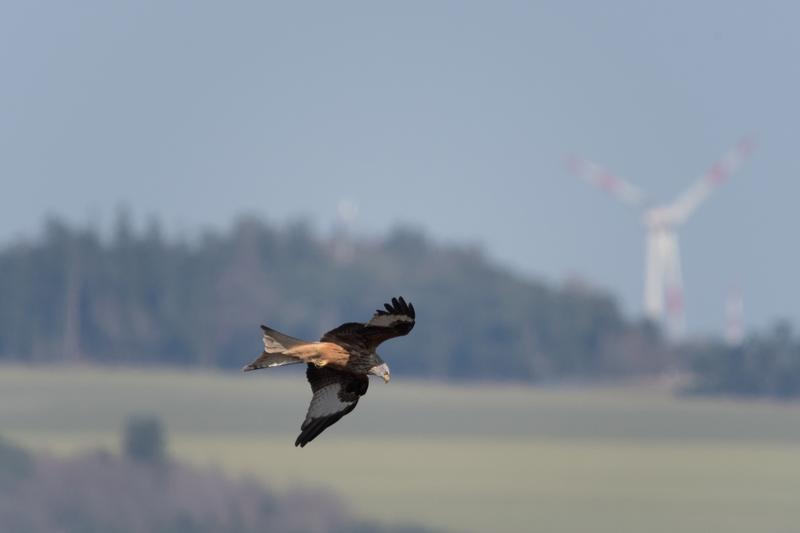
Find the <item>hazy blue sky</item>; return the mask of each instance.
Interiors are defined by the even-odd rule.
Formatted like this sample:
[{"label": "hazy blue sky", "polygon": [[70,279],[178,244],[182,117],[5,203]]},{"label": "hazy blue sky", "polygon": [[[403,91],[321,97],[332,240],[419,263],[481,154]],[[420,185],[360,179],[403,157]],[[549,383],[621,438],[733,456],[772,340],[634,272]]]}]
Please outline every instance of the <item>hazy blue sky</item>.
[{"label": "hazy blue sky", "polygon": [[681,233],[689,326],[720,331],[726,286],[742,285],[750,327],[784,315],[800,321],[797,280],[800,177],[800,105],[800,4],[793,2],[672,1],[668,2],[285,2],[23,2],[0,3],[0,177],[0,244],[37,232],[45,213],[58,213],[76,221],[109,221],[117,205],[126,203],[138,217],[156,213],[173,231],[224,225],[246,210],[276,221],[309,214],[320,229],[329,227],[341,198],[359,205],[356,230],[374,235],[402,221],[427,229],[436,239],[478,242],[494,257],[526,275],[559,280],[574,273],[616,292],[631,313],[640,309],[644,235],[637,216],[569,175],[561,165],[565,153],[574,151],[601,162],[663,200],[671,199],[744,134],[753,134],[760,146],[751,161],[691,219]]}]

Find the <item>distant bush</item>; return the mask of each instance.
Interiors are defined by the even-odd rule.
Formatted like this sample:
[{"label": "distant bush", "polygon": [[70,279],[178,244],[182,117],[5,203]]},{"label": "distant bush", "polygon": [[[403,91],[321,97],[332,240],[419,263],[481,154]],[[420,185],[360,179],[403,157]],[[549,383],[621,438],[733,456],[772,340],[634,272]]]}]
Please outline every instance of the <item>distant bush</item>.
[{"label": "distant bush", "polygon": [[129,417],[126,421],[123,434],[123,450],[126,456],[134,461],[153,464],[163,464],[166,459],[166,446],[164,430],[160,419],[152,415],[138,415]]},{"label": "distant bush", "polygon": [[730,346],[718,341],[710,341],[686,346],[685,351],[689,367],[695,379],[686,391],[699,394],[717,394],[743,396],[757,396],[787,399],[800,397],[800,340],[795,337],[788,323],[779,323],[768,332],[751,335],[741,345]]},{"label": "distant bush", "polygon": [[0,437],[0,491],[14,487],[17,483],[31,475],[33,471],[33,460],[29,453],[23,449]]}]

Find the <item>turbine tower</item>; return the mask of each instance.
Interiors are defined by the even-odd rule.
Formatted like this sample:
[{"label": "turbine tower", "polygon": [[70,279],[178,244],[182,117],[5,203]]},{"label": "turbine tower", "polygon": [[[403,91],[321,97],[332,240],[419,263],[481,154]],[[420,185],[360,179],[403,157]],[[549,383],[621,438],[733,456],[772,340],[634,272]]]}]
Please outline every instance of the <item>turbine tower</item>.
[{"label": "turbine tower", "polygon": [[652,320],[665,324],[669,337],[673,340],[680,340],[685,328],[683,285],[677,229],[682,225],[705,199],[735,171],[739,168],[754,147],[752,140],[744,139],[726,154],[691,185],[672,203],[661,205],[653,204],[639,188],[593,163],[576,157],[569,157],[567,163],[569,170],[590,184],[609,193],[619,201],[640,211],[646,231],[643,305],[645,313]]},{"label": "turbine tower", "polygon": [[725,339],[728,345],[733,347],[742,345],[744,335],[744,301],[742,291],[738,286],[734,286],[729,289],[725,304],[725,318],[726,324]]}]

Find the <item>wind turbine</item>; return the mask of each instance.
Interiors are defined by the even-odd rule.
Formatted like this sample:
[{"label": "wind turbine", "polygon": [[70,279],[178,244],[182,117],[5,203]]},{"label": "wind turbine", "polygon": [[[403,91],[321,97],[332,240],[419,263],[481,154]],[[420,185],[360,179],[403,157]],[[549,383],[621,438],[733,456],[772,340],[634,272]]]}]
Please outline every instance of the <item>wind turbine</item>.
[{"label": "wind turbine", "polygon": [[744,336],[744,301],[742,291],[738,286],[734,286],[729,289],[726,299],[725,306],[725,318],[726,326],[725,337],[726,343],[730,346],[738,346],[742,344]]},{"label": "wind turbine", "polygon": [[685,328],[683,285],[677,230],[712,192],[737,170],[754,148],[754,143],[749,139],[743,139],[690,186],[672,203],[656,205],[646,197],[642,190],[625,180],[611,173],[594,163],[572,156],[566,161],[569,170],[590,184],[609,193],[619,201],[640,211],[646,231],[644,288],[643,303],[645,314],[654,321],[665,324],[671,340],[680,340]]},{"label": "wind turbine", "polygon": [[355,251],[353,239],[353,226],[358,214],[358,205],[353,200],[342,198],[337,205],[336,216],[334,220],[331,236],[331,243],[333,256],[335,261],[340,264],[348,264],[352,262]]}]

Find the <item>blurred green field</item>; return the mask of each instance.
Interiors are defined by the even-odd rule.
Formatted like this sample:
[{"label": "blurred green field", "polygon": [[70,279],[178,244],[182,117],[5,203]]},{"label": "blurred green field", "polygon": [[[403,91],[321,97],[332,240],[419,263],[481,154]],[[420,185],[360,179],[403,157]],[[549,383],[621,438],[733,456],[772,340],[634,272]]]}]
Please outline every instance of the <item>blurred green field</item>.
[{"label": "blurred green field", "polygon": [[292,371],[231,374],[168,370],[113,370],[90,367],[0,367],[0,433],[33,447],[61,454],[99,446],[115,449],[124,418],[130,413],[157,413],[169,429],[171,454],[193,463],[216,466],[234,475],[250,475],[278,488],[301,484],[328,487],[340,492],[363,516],[391,522],[412,522],[459,531],[502,532],[707,532],[798,531],[800,511],[800,405],[675,398],[661,386],[526,388],[512,385],[456,386],[394,380],[387,386],[376,380],[359,408],[302,450],[292,447],[310,395],[301,373]]}]

